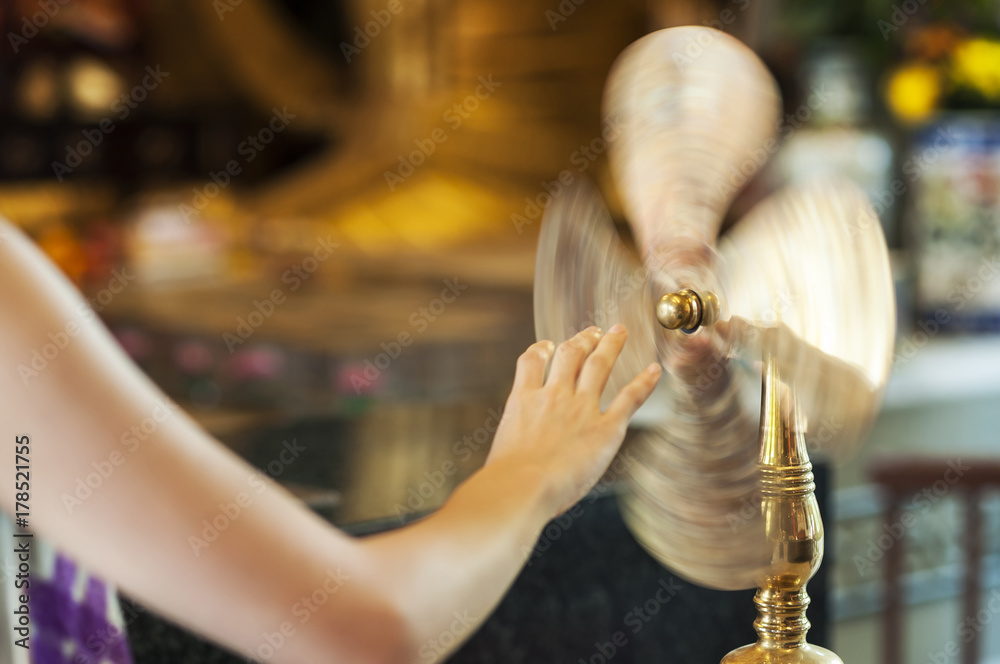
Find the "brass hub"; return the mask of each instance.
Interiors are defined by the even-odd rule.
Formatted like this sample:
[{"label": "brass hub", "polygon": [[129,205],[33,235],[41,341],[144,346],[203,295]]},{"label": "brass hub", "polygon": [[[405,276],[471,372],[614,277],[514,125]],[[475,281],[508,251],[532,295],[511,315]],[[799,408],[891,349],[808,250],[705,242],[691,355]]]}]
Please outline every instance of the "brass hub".
[{"label": "brass hub", "polygon": [[684,289],[661,296],[656,306],[656,318],[664,328],[672,330],[680,330],[687,333],[692,333],[700,327],[714,323],[718,309],[716,297],[714,293],[707,292],[702,294],[690,289]]}]

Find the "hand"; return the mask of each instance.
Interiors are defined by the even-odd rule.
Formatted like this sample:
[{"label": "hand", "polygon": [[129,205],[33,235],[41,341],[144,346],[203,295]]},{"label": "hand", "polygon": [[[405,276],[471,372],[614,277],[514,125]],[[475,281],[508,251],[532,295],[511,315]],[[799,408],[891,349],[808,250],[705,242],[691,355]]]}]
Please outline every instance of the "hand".
[{"label": "hand", "polygon": [[661,374],[660,364],[655,363],[639,374],[616,395],[604,414],[600,410],[600,399],[613,366],[624,346],[627,336],[625,328],[618,323],[605,334],[595,327],[587,328],[555,349],[548,380],[544,378],[546,365],[553,356],[554,344],[550,341],[540,341],[530,346],[518,360],[514,384],[486,464],[510,463],[537,470],[551,491],[553,516],[570,508],[599,480],[621,445],[629,420],[651,394]]}]

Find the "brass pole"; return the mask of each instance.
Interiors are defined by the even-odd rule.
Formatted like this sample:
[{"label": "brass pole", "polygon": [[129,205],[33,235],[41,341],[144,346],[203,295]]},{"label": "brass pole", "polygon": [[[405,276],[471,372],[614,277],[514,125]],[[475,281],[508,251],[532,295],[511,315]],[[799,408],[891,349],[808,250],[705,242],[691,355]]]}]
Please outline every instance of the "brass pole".
[{"label": "brass pole", "polygon": [[802,420],[792,387],[781,383],[777,361],[772,354],[766,354],[764,365],[760,435],[760,473],[761,507],[771,559],[767,567],[762,571],[754,601],[760,614],[754,624],[758,637],[758,642],[734,650],[722,660],[723,664],[844,664],[834,652],[806,643],[806,634],[810,626],[805,614],[810,601],[805,585],[819,567],[823,556],[824,530],[815,495],[814,477],[806,448],[801,425]]}]

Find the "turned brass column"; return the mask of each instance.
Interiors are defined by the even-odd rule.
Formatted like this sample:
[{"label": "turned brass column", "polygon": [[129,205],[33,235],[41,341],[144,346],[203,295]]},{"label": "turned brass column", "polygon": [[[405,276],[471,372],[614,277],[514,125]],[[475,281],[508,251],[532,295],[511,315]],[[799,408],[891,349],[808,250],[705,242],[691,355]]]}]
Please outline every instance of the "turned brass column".
[{"label": "turned brass column", "polygon": [[803,436],[801,415],[797,405],[793,387],[781,383],[777,361],[769,354],[765,359],[762,395],[760,471],[761,507],[771,559],[761,576],[754,600],[760,614],[754,624],[759,637],[757,642],[734,650],[723,659],[723,664],[770,664],[803,663],[844,664],[835,653],[806,643],[806,634],[810,626],[805,614],[810,601],[805,586],[821,564],[823,554],[824,530],[815,495],[814,479]]}]

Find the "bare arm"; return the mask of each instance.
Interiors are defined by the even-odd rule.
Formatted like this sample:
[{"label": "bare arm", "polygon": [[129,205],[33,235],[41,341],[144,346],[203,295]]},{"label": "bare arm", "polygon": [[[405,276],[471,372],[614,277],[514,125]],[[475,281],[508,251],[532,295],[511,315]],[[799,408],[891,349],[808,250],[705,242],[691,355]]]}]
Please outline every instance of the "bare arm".
[{"label": "bare arm", "polygon": [[[543,342],[532,346],[520,360],[514,387],[487,465],[460,487],[439,512],[405,529],[358,541],[332,528],[285,491],[216,442],[176,407],[124,356],[75,291],[22,234],[4,224],[0,256],[0,343],[5,361],[0,372],[2,438],[12,447],[16,434],[30,434],[32,466],[31,526],[53,543],[158,612],[239,652],[278,662],[407,662],[439,659],[478,626],[514,579],[544,523],[577,500],[598,478],[617,450],[632,412],[649,396],[659,372],[646,372],[623,391],[605,414],[599,412],[598,396],[626,335],[582,333],[557,351],[549,381],[541,383],[551,347]],[[14,451],[0,455],[0,507],[13,512]],[[234,514],[233,505],[241,508],[212,542],[203,538],[204,522]],[[82,502],[74,495],[79,482],[96,472],[101,481]],[[32,355],[51,342],[59,351],[38,371]]]}]

